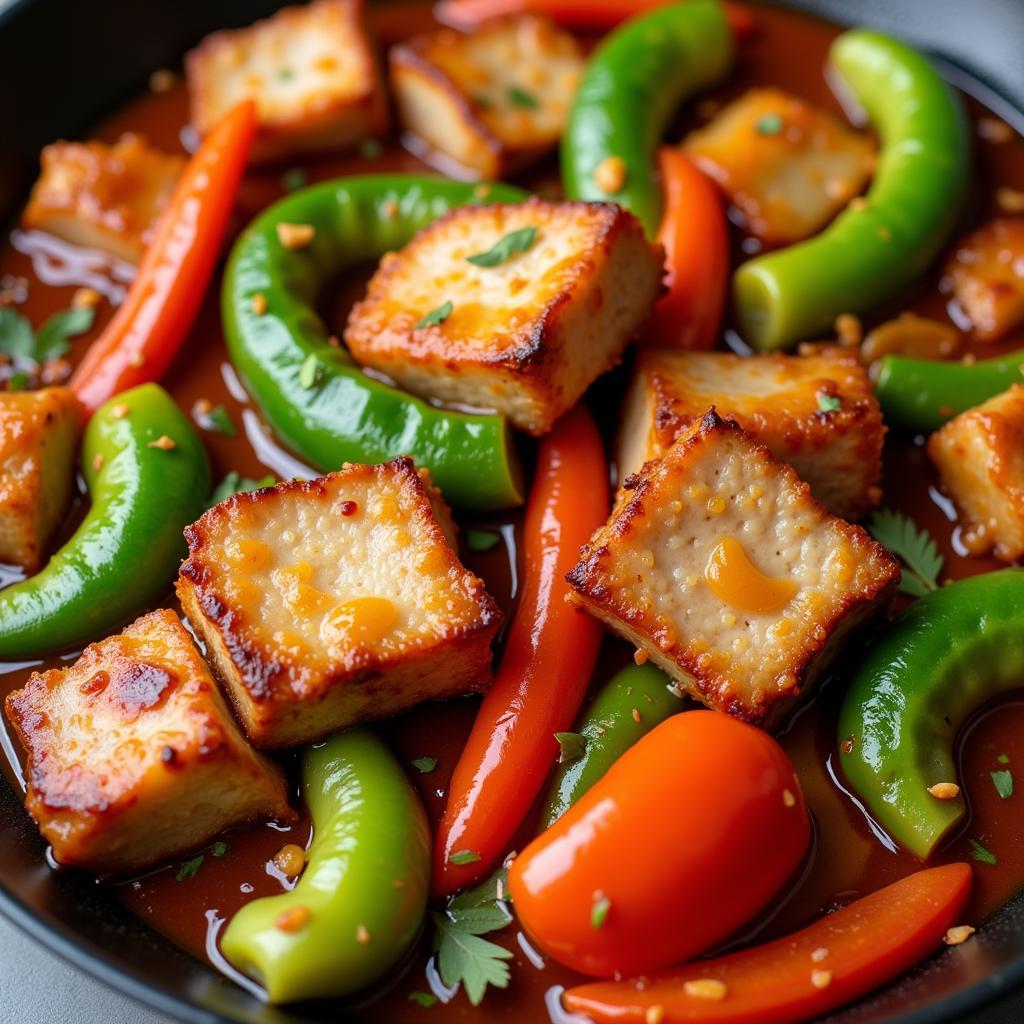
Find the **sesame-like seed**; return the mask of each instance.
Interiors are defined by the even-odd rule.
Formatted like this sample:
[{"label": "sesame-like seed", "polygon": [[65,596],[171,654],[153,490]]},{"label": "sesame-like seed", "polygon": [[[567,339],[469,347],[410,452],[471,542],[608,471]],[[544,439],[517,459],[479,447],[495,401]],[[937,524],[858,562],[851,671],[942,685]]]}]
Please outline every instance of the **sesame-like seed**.
[{"label": "sesame-like seed", "polygon": [[161,435],[160,437],[148,443],[146,447],[167,451],[173,450],[176,446],[175,440],[166,435]]},{"label": "sesame-like seed", "polygon": [[598,187],[607,194],[618,193],[626,184],[628,173],[625,161],[620,156],[608,156],[599,163],[594,171],[593,178]]},{"label": "sesame-like seed", "polygon": [[852,198],[848,204],[848,208],[854,211],[862,211],[866,209],[868,204],[866,199],[861,196]]},{"label": "sesame-like seed", "polygon": [[727,987],[721,980],[709,978],[701,978],[684,982],[683,988],[686,995],[693,998],[715,1001],[723,1000],[727,993]]},{"label": "sesame-like seed", "polygon": [[819,947],[811,952],[810,957],[813,962],[820,962],[823,960],[828,958],[829,954],[829,950],[824,947]]},{"label": "sesame-like seed", "polygon": [[77,309],[88,309],[95,308],[98,304],[101,298],[100,293],[94,289],[86,287],[77,288],[72,298],[71,303],[72,308]]},{"label": "sesame-like seed", "polygon": [[834,324],[834,328],[841,343],[851,347],[860,344],[863,339],[863,327],[859,318],[853,314],[845,313],[837,317]]},{"label": "sesame-like seed", "polygon": [[785,807],[790,808],[796,805],[796,798],[792,791],[787,788],[783,790],[783,802]]},{"label": "sesame-like seed", "polygon": [[129,414],[130,408],[126,403],[118,403],[111,408],[111,414],[114,418],[119,419],[123,418]]},{"label": "sesame-like seed", "polygon": [[311,914],[307,906],[299,905],[285,911],[277,917],[275,924],[278,929],[287,933],[293,933],[299,931],[309,922]]},{"label": "sesame-like seed", "polygon": [[363,945],[367,945],[371,940],[371,936],[369,931],[364,924],[359,923],[356,928],[356,938],[357,942]]},{"label": "sesame-like seed", "polygon": [[645,1024],[662,1024],[665,1017],[665,1011],[663,1006],[657,1004],[648,1007],[645,1013]]},{"label": "sesame-like seed", "polygon": [[957,784],[949,782],[941,782],[928,787],[927,791],[933,797],[940,800],[949,800],[956,799],[960,793],[960,788]]},{"label": "sesame-like seed", "polygon": [[833,975],[832,971],[828,969],[816,969],[811,971],[811,983],[814,988],[821,990],[827,988],[831,983]]},{"label": "sesame-like seed", "polygon": [[478,184],[473,190],[474,197],[480,199],[485,199],[491,194],[491,186],[487,184]]},{"label": "sesame-like seed", "polygon": [[92,466],[93,470],[98,472],[102,467],[105,461],[103,454],[98,452],[95,455],[92,461]]},{"label": "sesame-like seed", "polygon": [[638,708],[634,707],[632,710],[632,717],[634,721],[639,724],[641,721],[641,716],[640,712]]},{"label": "sesame-like seed", "polygon": [[707,507],[707,511],[713,515],[720,515],[726,510],[726,502],[721,496],[714,496],[708,500]]},{"label": "sesame-like seed", "polygon": [[1002,211],[1012,213],[1019,213],[1024,212],[1024,192],[1016,189],[1004,186],[997,189],[995,195],[996,201]]},{"label": "sesame-like seed", "polygon": [[649,660],[649,656],[646,651],[639,648],[635,650],[633,658],[635,665],[641,666]]},{"label": "sesame-like seed", "polygon": [[976,929],[969,925],[961,925],[949,928],[944,937],[945,944],[950,945],[960,945],[976,933]]},{"label": "sesame-like seed", "polygon": [[152,92],[160,94],[166,93],[172,90],[177,82],[177,75],[172,71],[168,69],[158,69],[151,74],[149,80],[149,87]]},{"label": "sesame-like seed", "polygon": [[977,126],[979,137],[988,142],[998,144],[1005,144],[1013,138],[1013,131],[1010,126],[1000,119],[989,117],[981,117],[978,122]]},{"label": "sesame-like seed", "polygon": [[258,316],[262,316],[267,312],[268,304],[265,294],[257,292],[252,297],[251,304],[251,308],[254,314]]},{"label": "sesame-like seed", "polygon": [[882,225],[878,227],[877,232],[878,237],[885,241],[890,241],[892,237],[892,229],[886,225]]},{"label": "sesame-like seed", "polygon": [[294,843],[288,843],[275,853],[272,859],[274,864],[282,874],[290,878],[297,878],[303,871],[306,861],[306,853],[302,847]]},{"label": "sesame-like seed", "polygon": [[396,889],[403,889],[406,885],[405,879],[399,878],[392,881],[392,887]]},{"label": "sesame-like seed", "polygon": [[399,211],[399,206],[396,200],[390,199],[381,204],[381,214],[387,219],[394,219],[397,215]]},{"label": "sesame-like seed", "polygon": [[145,357],[140,353],[135,353],[128,359],[128,365],[134,368],[140,368],[145,365]]},{"label": "sesame-like seed", "polygon": [[276,226],[277,235],[280,242],[285,248],[292,250],[304,248],[310,244],[315,236],[315,227],[310,224],[294,224],[286,222],[279,222]]},{"label": "sesame-like seed", "polygon": [[213,407],[212,402],[208,399],[200,397],[193,403],[192,410],[192,414],[195,419],[203,419],[211,414]]}]

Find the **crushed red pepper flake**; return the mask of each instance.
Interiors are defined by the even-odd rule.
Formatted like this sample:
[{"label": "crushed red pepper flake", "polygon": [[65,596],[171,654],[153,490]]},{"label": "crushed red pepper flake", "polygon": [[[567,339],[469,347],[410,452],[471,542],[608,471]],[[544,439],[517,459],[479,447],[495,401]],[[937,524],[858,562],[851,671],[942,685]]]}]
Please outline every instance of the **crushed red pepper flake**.
[{"label": "crushed red pepper flake", "polygon": [[275,926],[280,930],[287,933],[294,933],[299,931],[307,925],[311,917],[309,909],[303,905],[298,905],[285,911],[276,918]]}]

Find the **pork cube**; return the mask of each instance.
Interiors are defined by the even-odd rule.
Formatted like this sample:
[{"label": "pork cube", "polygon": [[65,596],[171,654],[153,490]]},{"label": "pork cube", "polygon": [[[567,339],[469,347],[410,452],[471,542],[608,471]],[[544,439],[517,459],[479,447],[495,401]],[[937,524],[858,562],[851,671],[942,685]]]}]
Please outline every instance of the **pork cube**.
[{"label": "pork cube", "polygon": [[374,49],[364,25],[362,0],[316,0],[308,5],[283,8],[270,18],[243,29],[220,31],[205,38],[186,58],[192,123],[201,135],[207,134],[231,108],[246,98],[257,103],[257,129],[251,155],[253,162],[272,162],[294,155],[341,149],[386,132],[388,117],[385,89]]},{"label": "pork cube", "polygon": [[445,29],[415,39],[390,51],[391,79],[402,126],[428,148],[426,156],[444,157],[444,168],[465,177],[499,179],[555,147],[562,134],[583,68],[583,59],[576,40],[544,18],[526,15],[488,22],[468,34]]},{"label": "pork cube", "polygon": [[231,498],[212,509],[186,531],[190,554],[180,571],[177,592],[255,745],[282,747],[309,742],[356,723],[397,714],[421,702],[486,689],[491,679],[491,643],[501,616],[481,581],[458,562],[450,516],[438,493],[405,457],[378,466],[354,465],[312,481],[293,481]]},{"label": "pork cube", "polygon": [[723,418],[735,420],[779,459],[790,464],[810,486],[814,496],[835,515],[848,519],[860,519],[880,498],[881,459],[885,428],[869,377],[857,358],[835,345],[806,356],[775,354],[743,358],[729,353],[647,349],[639,352],[623,413],[618,451],[620,481],[639,470],[645,461],[659,457],[679,435],[695,424],[712,405]]},{"label": "pork cube", "polygon": [[493,409],[505,414],[514,425],[535,435],[545,434],[560,415],[571,408],[594,380],[617,363],[625,347],[639,331],[661,289],[662,252],[647,242],[637,217],[613,204],[547,201],[534,197],[520,204],[460,207],[419,232],[402,251],[384,256],[363,300],[352,309],[344,336],[356,360],[388,375],[408,390],[429,398]]},{"label": "pork cube", "polygon": [[648,464],[621,495],[607,524],[598,530],[567,577],[579,604],[643,651],[685,691],[707,705],[768,728],[778,723],[791,707],[814,686],[852,630],[883,607],[899,583],[900,569],[890,554],[862,530],[828,514],[794,472],[738,426],[710,411],[656,461]]},{"label": "pork cube", "polygon": [[171,610],[163,609],[144,615],[118,635],[89,646],[71,667],[33,673],[25,687],[8,695],[5,710],[26,750],[27,806],[60,863],[118,875],[137,871],[206,843],[231,826],[264,817],[287,821],[293,819],[281,770],[247,745],[185,627]]},{"label": "pork cube", "polygon": [[21,217],[24,228],[42,230],[79,246],[97,249],[126,262],[139,263],[152,236],[157,219],[172,194],[185,162],[183,158],[156,150],[137,134],[125,134],[113,146],[100,142],[57,142],[42,149],[41,172]]}]

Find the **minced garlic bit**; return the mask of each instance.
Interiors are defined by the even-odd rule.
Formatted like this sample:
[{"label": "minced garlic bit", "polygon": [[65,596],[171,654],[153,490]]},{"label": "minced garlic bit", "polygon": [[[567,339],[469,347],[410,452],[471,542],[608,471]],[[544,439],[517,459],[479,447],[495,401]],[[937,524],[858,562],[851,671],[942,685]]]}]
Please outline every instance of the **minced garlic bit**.
[{"label": "minced garlic bit", "polygon": [[828,958],[829,954],[829,950],[824,947],[819,947],[811,952],[810,957],[813,962],[820,962]]},{"label": "minced garlic bit", "polygon": [[72,308],[77,309],[91,309],[96,307],[100,301],[101,297],[100,293],[94,289],[86,287],[82,287],[77,289],[72,297],[71,304]]},{"label": "minced garlic bit", "polygon": [[602,160],[594,170],[593,178],[598,187],[607,194],[617,193],[623,188],[627,180],[627,167],[625,161],[620,156],[609,156]]},{"label": "minced garlic bit", "polygon": [[995,196],[996,201],[1001,210],[1010,213],[1019,213],[1024,212],[1024,192],[1008,187],[1001,187],[996,190]]},{"label": "minced garlic bit", "polygon": [[275,925],[280,930],[289,933],[294,933],[304,928],[312,916],[307,906],[299,905],[283,912],[276,920]]},{"label": "minced garlic bit", "polygon": [[817,969],[811,971],[811,982],[814,988],[821,990],[827,988],[831,983],[833,975],[833,971],[826,969]]},{"label": "minced garlic bit", "polygon": [[159,449],[165,451],[173,450],[176,446],[175,441],[166,435],[161,435],[160,437],[148,443],[146,447]]},{"label": "minced garlic bit", "polygon": [[863,338],[863,327],[859,318],[853,314],[846,313],[838,315],[834,323],[834,328],[841,344],[852,347],[860,344]]},{"label": "minced garlic bit", "polygon": [[662,1024],[665,1017],[665,1011],[663,1006],[656,1004],[647,1008],[644,1019],[646,1024]]},{"label": "minced garlic bit", "polygon": [[371,936],[369,931],[364,924],[361,923],[357,925],[356,932],[356,938],[357,942],[363,945],[369,944],[371,940]]},{"label": "minced garlic bit", "polygon": [[302,873],[306,862],[306,854],[302,847],[293,843],[288,843],[275,853],[272,859],[275,866],[285,875],[290,878],[296,878]]},{"label": "minced garlic bit", "polygon": [[95,455],[92,461],[92,467],[95,472],[101,470],[105,460],[103,454],[98,452]]},{"label": "minced garlic bit", "polygon": [[303,248],[309,245],[315,236],[315,227],[310,224],[294,224],[286,222],[279,222],[276,226],[277,233],[279,240],[284,247],[291,250]]},{"label": "minced garlic bit", "polygon": [[176,84],[178,79],[176,74],[172,71],[167,69],[158,69],[152,73],[149,79],[149,87],[152,92],[160,94],[166,93],[173,89]]},{"label": "minced garlic bit", "polygon": [[945,945],[960,945],[976,933],[976,929],[969,925],[962,925],[949,928],[944,938]]},{"label": "minced garlic bit", "polygon": [[634,653],[633,659],[635,665],[640,666],[644,665],[649,659],[648,653],[644,650],[637,648]]},{"label": "minced garlic bit", "polygon": [[268,307],[268,303],[264,294],[257,292],[252,297],[251,304],[251,308],[254,314],[258,316],[264,315]]},{"label": "minced garlic bit", "polygon": [[721,980],[709,978],[701,978],[684,982],[683,988],[686,995],[693,998],[716,1001],[723,1000],[727,993],[727,987]]},{"label": "minced garlic bit", "polygon": [[935,798],[941,800],[951,800],[957,798],[960,790],[958,784],[947,782],[941,782],[927,788],[928,793]]},{"label": "minced garlic bit", "polygon": [[117,419],[123,418],[129,414],[130,408],[126,403],[118,403],[111,408],[111,415]]},{"label": "minced garlic bit", "polygon": [[638,708],[634,707],[632,710],[632,718],[638,725],[641,721],[641,716],[640,712]]},{"label": "minced garlic bit", "polygon": [[792,791],[787,788],[783,790],[783,802],[785,807],[790,808],[796,805],[796,798]]}]

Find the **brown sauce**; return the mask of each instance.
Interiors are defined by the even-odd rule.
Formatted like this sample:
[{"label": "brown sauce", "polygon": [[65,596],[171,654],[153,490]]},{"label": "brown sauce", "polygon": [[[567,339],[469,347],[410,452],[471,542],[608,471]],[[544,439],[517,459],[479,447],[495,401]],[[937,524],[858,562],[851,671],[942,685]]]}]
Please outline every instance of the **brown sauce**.
[{"label": "brown sauce", "polygon": [[[808,923],[826,909],[873,890],[920,867],[914,859],[882,843],[830,770],[835,758],[835,717],[842,682],[833,682],[799,712],[781,738],[797,766],[816,824],[816,842],[808,862],[774,907],[740,937],[743,941],[782,933]],[[118,886],[119,896],[144,920],[195,955],[219,963],[215,939],[224,921],[250,898],[279,892],[286,883],[270,860],[285,842],[307,843],[311,831],[306,821],[289,829],[262,825],[228,834],[230,849],[221,859],[208,855],[195,876],[178,882],[178,863]],[[965,920],[976,924],[1024,884],[1024,846],[1015,800],[1002,801],[988,776],[1004,754],[1012,771],[1024,763],[1024,695],[981,710],[960,740],[961,778],[969,800],[970,820],[936,860],[971,859],[968,839],[975,838],[998,857],[995,865],[975,863],[975,889]],[[226,406],[241,429],[235,439],[204,433],[218,479],[231,468],[249,476],[304,474],[303,466],[271,438],[231,369],[223,347],[216,285],[210,292],[188,348],[165,383],[186,411],[200,397]],[[827,48],[837,30],[827,24],[778,9],[757,8],[758,36],[743,46],[737,69],[727,85],[704,99],[725,99],[756,83],[777,85],[837,111],[838,107],[821,73]],[[87,284],[114,298],[123,292],[129,272],[44,237],[15,231],[0,252],[0,280],[28,292],[20,309],[34,323],[67,306],[76,287]],[[968,556],[959,541],[959,526],[918,443],[891,437],[886,451],[885,503],[910,515],[933,534],[947,560],[945,575],[954,579],[998,567],[995,560]],[[410,774],[434,822],[440,815],[450,774],[476,710],[475,700],[422,707],[382,727],[404,761],[427,755],[439,759],[436,770],[424,776],[410,766]],[[515,953],[509,990],[489,991],[482,1007],[473,1010],[461,995],[448,1009],[449,1016],[478,1021],[540,1019],[546,991],[578,980],[568,970],[540,960],[513,924],[499,939]],[[141,132],[162,149],[180,151],[187,117],[186,93],[180,84],[170,92],[136,97],[97,129],[96,137],[113,142],[126,129]],[[993,197],[999,185],[1024,186],[1024,142],[1019,138],[997,145],[976,134],[977,199],[966,224],[998,214]],[[402,975],[360,1003],[370,1020],[420,1020],[421,1009],[408,1001],[409,991],[441,991],[425,940]],[[483,520],[482,525],[501,530],[505,543],[486,553],[465,555],[506,611],[514,607],[517,518]],[[309,182],[357,172],[424,169],[419,160],[392,143],[372,160],[353,155],[302,164]],[[372,10],[377,36],[386,44],[432,25],[428,4],[412,3]],[[250,174],[242,191],[238,226],[282,193],[281,169]],[[904,308],[941,319],[948,317],[935,275],[922,282],[912,297],[870,318],[873,324]],[[624,384],[624,371],[599,385],[597,409],[610,433],[615,423],[614,403]],[[26,665],[6,667],[0,678],[0,697],[24,683],[31,668],[62,664],[61,656]],[[629,649],[609,636],[594,686],[624,664]],[[6,774],[18,786],[20,752],[0,723]],[[330,304],[330,316],[338,328],[359,282],[348,282]],[[106,300],[91,334],[75,342],[74,360],[81,354],[112,312]],[[553,161],[527,183],[550,188],[556,180]],[[973,347],[981,357],[1021,345],[1020,336],[997,346]],[[972,100],[971,112],[976,122],[986,111]],[[687,112],[680,124],[688,126],[698,115]],[[0,583],[18,577],[4,571]]]}]

